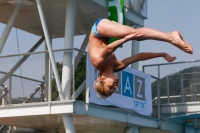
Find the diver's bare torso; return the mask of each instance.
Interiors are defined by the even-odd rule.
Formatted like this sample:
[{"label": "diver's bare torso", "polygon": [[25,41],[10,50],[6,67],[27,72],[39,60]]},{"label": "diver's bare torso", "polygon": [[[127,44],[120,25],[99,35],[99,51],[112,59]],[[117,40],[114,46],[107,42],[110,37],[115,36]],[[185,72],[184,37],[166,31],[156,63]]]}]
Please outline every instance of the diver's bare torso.
[{"label": "diver's bare torso", "polygon": [[114,58],[113,55],[115,54],[111,53],[107,55],[104,53],[108,53],[107,51],[107,47],[108,41],[104,38],[102,36],[102,38],[95,36],[91,31],[91,33],[89,37],[89,43],[88,50],[90,57],[91,62],[95,68],[101,71],[102,71],[108,67],[108,66],[112,66],[112,67],[116,66],[114,65],[115,60],[113,59],[116,59],[114,55]]}]

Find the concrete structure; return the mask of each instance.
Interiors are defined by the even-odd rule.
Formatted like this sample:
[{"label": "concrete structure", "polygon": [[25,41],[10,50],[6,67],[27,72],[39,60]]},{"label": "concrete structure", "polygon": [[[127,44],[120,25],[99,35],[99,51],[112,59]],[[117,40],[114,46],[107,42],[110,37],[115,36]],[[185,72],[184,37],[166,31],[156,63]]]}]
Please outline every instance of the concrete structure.
[{"label": "concrete structure", "polygon": [[[89,133],[100,133],[104,132],[115,133],[124,133],[169,132],[175,132],[180,133],[186,131],[183,125],[183,121],[176,121],[171,117],[167,119],[160,119],[160,117],[149,117],[137,114],[136,112],[121,109],[109,108],[104,107],[83,102],[76,101],[75,99],[71,100],[70,96],[72,63],[72,52],[64,52],[63,61],[63,71],[62,86],[51,45],[52,39],[63,37],[65,41],[64,48],[73,48],[73,36],[78,35],[87,34],[82,46],[82,50],[85,50],[87,43],[87,38],[91,27],[97,18],[107,18],[108,13],[107,8],[108,0],[8,0],[0,0],[0,22],[6,24],[6,27],[0,39],[0,52],[2,51],[5,43],[9,35],[11,28],[15,27],[41,37],[41,38],[38,42],[29,52],[34,52],[35,47],[45,40],[49,54],[46,54],[45,59],[46,64],[45,81],[45,93],[46,101],[37,103],[9,104],[0,106],[0,125],[3,125],[32,129],[31,132],[36,132],[41,130],[44,132]],[[144,9],[146,0],[125,0],[126,5],[125,12],[127,21],[127,25],[135,27],[140,27],[144,26],[144,20],[147,16],[140,14]],[[51,69],[52,67],[57,84],[60,101],[50,102],[51,96],[50,97],[51,86],[50,81]],[[24,58],[17,63],[0,81],[0,86],[3,86],[4,82],[11,77],[13,73],[29,56],[24,54]],[[161,113],[164,113],[172,115],[175,113],[179,113],[178,110],[174,112],[171,111],[174,106],[179,106],[176,108],[182,108],[178,105],[170,106],[165,106],[161,106]],[[134,54],[138,53],[139,49],[138,47],[131,52]],[[79,62],[82,54],[78,54],[76,61]],[[137,46],[139,42],[132,42]],[[10,130],[14,132],[14,128],[10,127]],[[194,128],[187,128],[187,130],[194,130]],[[137,68],[137,65],[132,67]],[[83,86],[86,84],[83,81]],[[0,130],[1,130],[5,127],[3,126]],[[50,59],[51,65],[49,62]]]}]

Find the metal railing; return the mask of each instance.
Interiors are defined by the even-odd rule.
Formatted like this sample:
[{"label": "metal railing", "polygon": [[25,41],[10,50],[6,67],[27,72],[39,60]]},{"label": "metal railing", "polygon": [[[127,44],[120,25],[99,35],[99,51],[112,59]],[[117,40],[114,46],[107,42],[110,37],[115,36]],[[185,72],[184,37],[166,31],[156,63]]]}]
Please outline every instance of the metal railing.
[{"label": "metal railing", "polygon": [[152,102],[157,105],[158,105],[157,99],[158,100],[160,96],[160,103],[162,104],[177,103],[191,102],[196,101],[200,101],[200,60],[195,60],[197,61],[189,61],[181,62],[169,63],[159,64],[147,65],[143,66],[143,72],[147,73],[156,77],[159,79],[160,83],[159,87],[160,93],[155,93],[155,88],[157,83],[156,82],[158,81],[153,81],[152,84],[152,88],[153,98]]},{"label": "metal railing", "polygon": [[[56,82],[50,65],[48,66],[46,62],[48,62],[51,60],[46,60],[46,56],[48,55],[48,51],[43,51],[39,52],[32,52],[24,54],[19,54],[4,56],[0,56],[0,60],[1,64],[0,69],[0,81],[1,85],[6,85],[8,89],[7,95],[9,95],[8,104],[14,104],[23,103],[27,101],[29,102],[33,102],[52,101],[59,100],[58,95],[57,87],[56,86]],[[79,97],[78,96],[82,94],[75,91],[80,87],[82,91],[85,89],[84,85],[86,77],[86,73],[80,76],[77,76],[81,73],[76,73],[75,68],[79,69],[80,68],[86,67],[86,65],[77,67],[80,63],[76,60],[76,56],[82,52],[82,55],[86,55],[87,52],[80,50],[76,48],[71,48],[67,49],[63,49],[55,50],[53,52],[55,59],[60,79],[62,78],[62,65],[64,52],[71,52],[73,56],[72,56],[71,81],[70,95],[72,100]],[[22,63],[20,59],[24,58],[25,56],[26,58]],[[83,57],[81,61],[86,60],[86,56]],[[50,70],[48,72],[47,70],[50,66]],[[46,76],[47,72],[49,75],[49,77]],[[20,66],[22,71],[20,73]],[[82,83],[82,88],[81,86]]]}]

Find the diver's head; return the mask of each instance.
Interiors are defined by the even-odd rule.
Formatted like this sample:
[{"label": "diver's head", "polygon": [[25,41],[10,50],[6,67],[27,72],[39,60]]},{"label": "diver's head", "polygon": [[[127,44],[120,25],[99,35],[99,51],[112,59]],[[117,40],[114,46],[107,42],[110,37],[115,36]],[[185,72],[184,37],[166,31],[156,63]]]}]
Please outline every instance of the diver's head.
[{"label": "diver's head", "polygon": [[98,76],[96,80],[94,82],[94,87],[97,93],[97,96],[104,99],[112,95],[115,90],[118,86],[118,80],[117,76],[107,76],[107,77],[100,75],[102,76]]}]

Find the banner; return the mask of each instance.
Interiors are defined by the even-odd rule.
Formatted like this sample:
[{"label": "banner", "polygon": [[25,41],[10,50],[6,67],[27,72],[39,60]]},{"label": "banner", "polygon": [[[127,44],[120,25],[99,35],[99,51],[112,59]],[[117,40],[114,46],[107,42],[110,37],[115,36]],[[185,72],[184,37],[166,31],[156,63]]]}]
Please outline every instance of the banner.
[{"label": "banner", "polygon": [[[124,25],[126,25],[124,10],[124,0],[109,0],[108,3],[108,19]],[[111,43],[119,39],[115,38],[111,38],[109,42]]]},{"label": "banner", "polygon": [[89,56],[87,56],[87,87],[88,87],[90,91],[90,95],[89,102],[101,105],[111,105],[119,107],[133,110],[141,114],[150,116],[152,112],[152,104],[151,83],[151,76],[149,75],[133,69],[129,67],[120,72],[116,73],[119,79],[118,87],[111,96],[105,99],[100,98],[98,97],[95,89],[94,88],[94,82],[99,72],[94,68],[90,61]]}]

